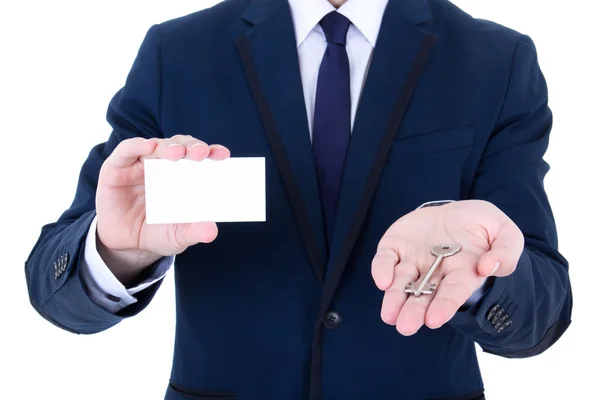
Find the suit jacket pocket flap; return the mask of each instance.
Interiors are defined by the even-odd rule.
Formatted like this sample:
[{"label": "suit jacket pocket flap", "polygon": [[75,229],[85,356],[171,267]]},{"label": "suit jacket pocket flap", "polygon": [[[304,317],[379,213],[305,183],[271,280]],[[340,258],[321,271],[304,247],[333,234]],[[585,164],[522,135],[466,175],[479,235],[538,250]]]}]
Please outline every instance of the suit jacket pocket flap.
[{"label": "suit jacket pocket flap", "polygon": [[395,159],[429,155],[462,148],[469,147],[473,144],[474,126],[467,126],[457,128],[438,130],[431,132],[408,136],[402,135],[395,140],[390,150],[388,159]]}]

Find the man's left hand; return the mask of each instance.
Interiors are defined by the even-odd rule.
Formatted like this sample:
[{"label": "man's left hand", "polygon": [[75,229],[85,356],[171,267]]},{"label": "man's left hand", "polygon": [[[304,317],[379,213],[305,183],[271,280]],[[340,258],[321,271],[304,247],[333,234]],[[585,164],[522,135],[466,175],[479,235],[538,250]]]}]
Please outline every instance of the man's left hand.
[{"label": "man's left hand", "polygon": [[[381,312],[383,321],[396,327],[402,335],[411,335],[417,332],[424,324],[433,329],[439,328],[450,320],[475,291],[480,288],[488,277],[494,276],[503,277],[513,273],[524,248],[524,236],[514,222],[493,204],[478,200],[465,200],[438,206],[420,208],[402,217],[387,230],[379,243],[377,252],[372,263],[372,274],[377,287],[385,292]],[[405,286],[411,282],[420,282],[436,258],[430,253],[433,245],[456,244],[462,247],[460,252],[444,259],[430,280],[437,287],[431,295],[424,294],[418,297],[405,293]]]}]

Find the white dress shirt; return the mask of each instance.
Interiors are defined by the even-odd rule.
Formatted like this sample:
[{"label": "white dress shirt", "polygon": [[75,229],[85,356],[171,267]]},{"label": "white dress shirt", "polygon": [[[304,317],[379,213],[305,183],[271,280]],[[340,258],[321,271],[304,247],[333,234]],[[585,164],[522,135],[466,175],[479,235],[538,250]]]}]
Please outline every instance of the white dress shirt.
[{"label": "white dress shirt", "polygon": [[[310,133],[312,139],[313,118],[319,68],[327,46],[325,35],[319,23],[322,18],[329,13],[337,9],[326,0],[288,0],[294,25],[300,69]],[[351,126],[353,126],[357,108],[372,54],[376,44],[383,16],[388,0],[349,0],[336,10],[347,17],[351,22],[347,35],[346,49],[349,57],[351,84]],[[133,295],[162,279],[174,263],[174,257],[165,258],[159,261],[152,277],[138,286],[127,288],[112,274],[98,253],[96,247],[96,220],[94,219],[89,231],[85,245],[84,261],[81,266],[82,277],[94,301],[107,310],[113,313],[137,301]]]}]

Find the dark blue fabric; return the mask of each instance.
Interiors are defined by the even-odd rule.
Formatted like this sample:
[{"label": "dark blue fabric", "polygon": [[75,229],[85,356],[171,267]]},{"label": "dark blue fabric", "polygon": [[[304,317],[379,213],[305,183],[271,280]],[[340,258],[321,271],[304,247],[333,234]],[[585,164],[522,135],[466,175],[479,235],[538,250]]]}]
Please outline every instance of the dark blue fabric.
[{"label": "dark blue fabric", "polygon": [[[532,40],[510,29],[471,17],[446,0],[389,0],[347,150],[329,263],[335,263],[359,204],[392,113],[426,34],[437,38],[386,157],[367,214],[329,307],[338,311],[343,320],[337,329],[325,329],[321,335],[323,399],[425,400],[451,398],[479,392],[483,386],[475,346],[504,357],[525,357],[545,352],[569,324],[572,304],[567,261],[559,252],[556,227],[542,181],[549,167],[543,160],[552,123],[547,90]],[[168,398],[228,398],[219,392],[236,393],[239,400],[308,400],[315,327],[324,287],[314,272],[287,187],[265,132],[264,115],[276,127],[306,215],[319,251],[326,252],[323,218],[298,63],[296,41],[288,3],[284,0],[225,0],[212,8],[151,27],[124,85],[111,101],[106,118],[113,129],[107,141],[94,147],[82,167],[73,202],[55,223],[45,225],[25,264],[30,299],[41,315],[65,329],[86,334],[102,331],[144,310],[159,285],[138,294],[140,301],[117,316],[98,309],[82,288],[78,267],[85,236],[94,216],[97,179],[102,164],[120,142],[135,136],[164,138],[183,133],[230,147],[233,157],[266,157],[267,222],[219,224],[219,237],[211,244],[193,246],[175,258],[176,324],[171,380],[180,392],[170,389]],[[371,261],[381,237],[393,222],[430,200],[482,199],[494,203],[518,225],[525,236],[525,250],[513,275],[495,280],[483,298],[439,329],[422,328],[417,334],[406,338],[380,320],[382,295],[371,278]],[[514,323],[501,333],[485,316],[496,303],[506,310]],[[240,37],[245,37],[255,73],[248,76],[236,44]],[[69,253],[68,270],[55,280],[53,262]],[[258,81],[264,100],[259,106],[249,84],[250,79]],[[132,361],[135,368],[153,368]],[[44,207],[42,192],[37,207]]]},{"label": "dark blue fabric", "polygon": [[351,129],[351,111],[350,72],[348,56],[346,50],[346,36],[351,22],[339,12],[335,11],[325,16],[321,22],[327,41],[327,47],[319,70],[314,113],[313,136],[313,145],[321,199],[325,219],[328,238],[331,241],[342,173]]}]

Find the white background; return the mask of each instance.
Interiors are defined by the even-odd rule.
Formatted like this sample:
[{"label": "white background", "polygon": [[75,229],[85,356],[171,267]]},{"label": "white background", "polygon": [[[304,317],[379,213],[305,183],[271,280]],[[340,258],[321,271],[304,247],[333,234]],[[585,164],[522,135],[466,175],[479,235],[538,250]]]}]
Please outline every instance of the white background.
[{"label": "white background", "polygon": [[[98,335],[77,336],[64,332],[42,319],[29,305],[22,266],[44,223],[54,222],[72,201],[80,167],[92,146],[105,140],[110,132],[104,116],[110,98],[121,87],[145,33],[152,24],[208,7],[216,1],[175,1],[107,0],[100,2],[34,1],[0,2],[0,189],[1,193],[0,228],[0,397],[4,399],[162,399],[169,375],[174,334],[174,293],[171,273],[151,305],[137,317]],[[489,400],[512,399],[570,399],[582,395],[597,396],[600,316],[596,286],[600,279],[600,265],[593,253],[598,250],[598,164],[600,87],[598,77],[600,44],[593,1],[457,0],[457,4],[473,15],[496,21],[530,35],[537,45],[540,62],[549,84],[551,105],[556,119],[547,158],[552,168],[545,182],[559,228],[561,251],[570,261],[575,300],[573,323],[565,336],[546,353],[530,360],[509,360],[482,354],[480,360]]]}]

